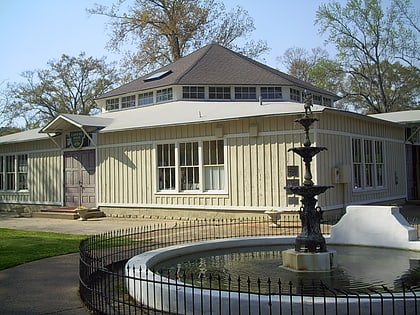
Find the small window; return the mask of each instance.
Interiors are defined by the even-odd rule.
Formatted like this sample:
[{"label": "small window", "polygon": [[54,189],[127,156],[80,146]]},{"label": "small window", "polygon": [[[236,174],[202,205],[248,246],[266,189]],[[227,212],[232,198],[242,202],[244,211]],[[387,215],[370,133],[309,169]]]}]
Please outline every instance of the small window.
[{"label": "small window", "polygon": [[119,98],[115,98],[113,99],[107,99],[106,102],[106,110],[111,111],[111,110],[115,110],[119,109]]},{"label": "small window", "polygon": [[203,141],[203,161],[205,181],[205,187],[204,187],[206,191],[213,190],[224,190],[225,188],[224,157],[224,140],[216,140],[212,141]]},{"label": "small window", "polygon": [[186,99],[204,99],[205,97],[204,87],[192,86],[184,86],[183,89],[183,98]]},{"label": "small window", "polygon": [[235,99],[251,99],[255,100],[256,98],[256,88],[254,87],[235,87]]},{"label": "small window", "polygon": [[261,87],[261,98],[264,100],[278,99],[282,99],[282,88],[280,87]]},{"label": "small window", "polygon": [[0,190],[4,190],[4,177],[5,179],[4,174],[4,157],[2,156],[0,156]]},{"label": "small window", "polygon": [[331,98],[325,98],[324,96],[323,101],[323,105],[326,106],[332,106],[332,102]]},{"label": "small window", "polygon": [[25,153],[24,155],[18,155],[17,157],[17,161],[18,181],[18,190],[27,190],[28,188],[28,157]]},{"label": "small window", "polygon": [[298,102],[301,102],[301,93],[300,91],[296,89],[290,88],[290,99]]},{"label": "small window", "polygon": [[121,103],[121,107],[124,108],[134,107],[136,104],[136,100],[134,95],[130,96],[122,97]]},{"label": "small window", "polygon": [[173,98],[173,95],[172,88],[169,88],[165,89],[157,90],[156,94],[157,102],[161,102],[174,99]]},{"label": "small window", "polygon": [[322,96],[320,95],[315,95],[314,93],[313,98],[313,104],[323,105],[322,104]]},{"label": "small window", "polygon": [[153,92],[145,92],[147,93],[142,93],[138,95],[138,105],[141,106],[151,104],[153,103]]},{"label": "small window", "polygon": [[5,156],[6,165],[5,166],[6,186],[6,190],[15,190],[15,155]]},{"label": "small window", "polygon": [[158,181],[159,187],[158,185],[159,190],[174,190],[175,188],[175,144],[161,144],[157,146],[157,154],[158,176]]},{"label": "small window", "polygon": [[187,143],[180,143],[179,148],[180,174],[180,190],[199,190],[200,188],[199,166],[198,151],[198,142],[189,142]]},{"label": "small window", "polygon": [[230,87],[209,87],[209,99],[231,99],[231,91]]}]

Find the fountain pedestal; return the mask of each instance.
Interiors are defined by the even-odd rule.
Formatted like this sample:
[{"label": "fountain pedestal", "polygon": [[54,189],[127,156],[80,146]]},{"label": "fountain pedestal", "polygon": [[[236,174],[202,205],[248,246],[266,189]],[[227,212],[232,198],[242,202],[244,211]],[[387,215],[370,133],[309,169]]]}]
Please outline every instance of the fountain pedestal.
[{"label": "fountain pedestal", "polygon": [[337,266],[336,260],[335,258],[336,252],[331,250],[324,252],[311,253],[305,252],[296,251],[295,249],[289,249],[282,252],[283,267],[296,271],[300,271],[305,272],[309,271],[316,272],[322,272],[329,271]]}]

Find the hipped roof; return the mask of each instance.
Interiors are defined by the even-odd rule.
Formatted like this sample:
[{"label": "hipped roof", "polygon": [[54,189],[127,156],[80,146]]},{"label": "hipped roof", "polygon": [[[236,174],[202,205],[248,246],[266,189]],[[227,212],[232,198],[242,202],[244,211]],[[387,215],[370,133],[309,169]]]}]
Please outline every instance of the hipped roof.
[{"label": "hipped roof", "polygon": [[[298,79],[223,47],[218,44],[210,44],[170,64],[144,76],[104,94],[97,98],[102,99],[156,88],[174,85],[251,85],[269,85],[294,86],[299,87],[323,94],[330,95],[335,100],[339,99],[335,94]],[[147,79],[157,74],[158,78],[160,74],[164,74],[161,78],[149,80]]]}]

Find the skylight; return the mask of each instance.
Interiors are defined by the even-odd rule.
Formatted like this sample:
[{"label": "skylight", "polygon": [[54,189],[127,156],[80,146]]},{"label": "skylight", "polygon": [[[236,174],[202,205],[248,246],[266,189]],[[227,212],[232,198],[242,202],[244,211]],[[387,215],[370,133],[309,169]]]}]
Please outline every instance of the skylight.
[{"label": "skylight", "polygon": [[168,70],[164,71],[155,73],[144,79],[144,82],[146,82],[160,79],[173,72],[171,70]]}]

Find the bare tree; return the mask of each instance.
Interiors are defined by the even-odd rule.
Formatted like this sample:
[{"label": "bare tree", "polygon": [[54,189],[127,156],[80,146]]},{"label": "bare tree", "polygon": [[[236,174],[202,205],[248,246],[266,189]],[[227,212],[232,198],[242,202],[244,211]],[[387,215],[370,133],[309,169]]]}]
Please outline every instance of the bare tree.
[{"label": "bare tree", "polygon": [[27,80],[23,83],[18,83],[10,84],[7,89],[7,93],[9,98],[8,103],[3,112],[3,116],[8,119],[8,125],[12,124],[17,118],[24,121],[26,128],[38,127],[38,126],[62,113],[83,114],[91,114],[96,110],[97,106],[94,100],[97,96],[107,91],[119,82],[117,73],[114,67],[105,63],[105,59],[96,59],[92,57],[86,57],[84,52],[77,57],[73,57],[63,54],[58,61],[48,61],[48,69],[27,71],[21,74]]},{"label": "bare tree", "polygon": [[[367,113],[377,113],[395,111],[415,107],[420,94],[418,61],[420,48],[418,41],[418,30],[413,26],[418,25],[418,16],[411,14],[411,2],[407,0],[394,0],[388,8],[384,8],[380,0],[350,0],[344,6],[335,1],[323,4],[319,7],[316,16],[316,22],[320,27],[320,31],[329,35],[327,42],[335,44],[337,51],[337,60],[347,77],[344,96],[355,104],[356,108]],[[405,82],[403,90],[400,82]]]},{"label": "bare tree", "polygon": [[128,77],[133,78],[174,61],[203,46],[212,42],[216,42],[254,58],[269,50],[265,41],[246,41],[241,47],[237,43],[237,39],[245,39],[255,28],[252,19],[244,9],[238,7],[228,13],[222,3],[216,0],[136,0],[132,6],[124,6],[125,2],[121,1],[109,7],[96,4],[94,8],[87,10],[92,14],[97,14],[109,17],[112,35],[107,47],[111,50],[121,52],[129,44],[129,49],[124,51],[123,66],[128,72]]}]

